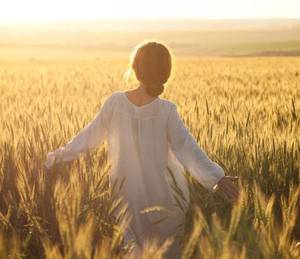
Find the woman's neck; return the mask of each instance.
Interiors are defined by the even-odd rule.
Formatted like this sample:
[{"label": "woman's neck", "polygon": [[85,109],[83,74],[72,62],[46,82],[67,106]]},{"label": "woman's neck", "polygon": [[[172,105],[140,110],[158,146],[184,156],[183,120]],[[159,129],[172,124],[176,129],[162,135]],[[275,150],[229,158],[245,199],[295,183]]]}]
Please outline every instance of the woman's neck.
[{"label": "woman's neck", "polygon": [[152,101],[158,97],[150,96],[147,92],[144,85],[141,82],[138,87],[132,90],[128,91],[127,90],[127,95],[133,103],[139,106],[141,106],[151,102]]}]

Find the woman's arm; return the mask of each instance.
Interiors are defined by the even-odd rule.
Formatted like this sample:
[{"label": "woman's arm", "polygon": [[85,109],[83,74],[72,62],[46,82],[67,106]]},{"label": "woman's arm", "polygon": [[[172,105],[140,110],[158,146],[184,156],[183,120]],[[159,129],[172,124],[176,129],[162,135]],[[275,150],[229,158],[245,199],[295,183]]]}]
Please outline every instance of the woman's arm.
[{"label": "woman's arm", "polygon": [[64,146],[59,148],[52,152],[48,152],[46,161],[44,165],[49,169],[53,164],[58,163],[64,161],[70,161],[78,158],[83,153],[96,147],[100,145],[107,136],[107,124],[110,114],[112,107],[112,95],[106,99],[103,105],[96,115],[93,120],[88,123],[83,129]]},{"label": "woman's arm", "polygon": [[[230,194],[236,194],[236,188],[233,184],[232,186],[228,184],[228,177],[226,177],[222,168],[216,163],[211,160],[207,155],[199,146],[195,139],[184,124],[177,110],[177,106],[173,104],[169,115],[168,122],[168,140],[172,151],[176,157],[183,165],[205,188],[209,189],[213,189],[217,185],[221,189],[230,195],[230,197],[236,196]],[[227,199],[229,197],[226,193]],[[222,187],[225,185],[225,188]]]}]

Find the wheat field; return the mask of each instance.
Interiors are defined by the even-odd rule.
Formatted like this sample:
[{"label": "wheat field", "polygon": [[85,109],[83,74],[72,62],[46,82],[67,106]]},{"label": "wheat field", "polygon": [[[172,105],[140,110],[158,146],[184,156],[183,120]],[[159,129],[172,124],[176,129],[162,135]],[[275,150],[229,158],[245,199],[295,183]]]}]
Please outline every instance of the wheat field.
[{"label": "wheat field", "polygon": [[[227,174],[239,176],[240,198],[234,206],[230,205],[219,192],[210,192],[205,189],[188,174],[192,203],[187,215],[182,251],[183,258],[300,258],[300,119],[300,57],[217,58],[180,57],[175,60],[173,73],[161,98],[166,98],[176,103],[184,121],[203,149],[222,166]],[[113,195],[117,188],[109,186],[109,167],[106,141],[98,148],[71,162],[57,165],[48,173],[43,166],[47,153],[65,144],[94,117],[95,113],[101,108],[103,97],[116,91],[136,87],[137,83],[133,77],[127,84],[123,79],[123,74],[127,68],[127,59],[114,57],[91,60],[51,60],[1,61],[0,66],[0,219],[0,258],[129,258],[132,245],[123,246],[122,230],[118,225],[120,218],[111,217],[119,202]],[[162,245],[152,241],[145,250],[143,258],[162,258],[164,252],[173,240],[169,239]]]}]

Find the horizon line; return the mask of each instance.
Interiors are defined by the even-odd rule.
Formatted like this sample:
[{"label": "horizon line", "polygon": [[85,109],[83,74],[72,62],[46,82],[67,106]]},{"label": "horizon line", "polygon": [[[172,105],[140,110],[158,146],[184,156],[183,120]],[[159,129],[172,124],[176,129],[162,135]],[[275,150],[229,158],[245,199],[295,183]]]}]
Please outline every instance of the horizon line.
[{"label": "horizon line", "polygon": [[51,19],[47,20],[39,19],[25,20],[27,19],[13,20],[1,20],[0,18],[0,24],[3,23],[33,23],[37,22],[42,23],[46,23],[69,22],[92,22],[109,21],[113,22],[114,21],[153,21],[151,22],[160,21],[179,21],[177,20],[186,21],[252,21],[259,20],[263,21],[286,20],[299,20],[300,22],[300,16],[298,17],[258,17],[228,18],[218,18],[184,17],[169,17],[163,18],[165,17],[155,18],[100,18],[84,19],[76,18],[72,19],[68,18],[64,19]]}]

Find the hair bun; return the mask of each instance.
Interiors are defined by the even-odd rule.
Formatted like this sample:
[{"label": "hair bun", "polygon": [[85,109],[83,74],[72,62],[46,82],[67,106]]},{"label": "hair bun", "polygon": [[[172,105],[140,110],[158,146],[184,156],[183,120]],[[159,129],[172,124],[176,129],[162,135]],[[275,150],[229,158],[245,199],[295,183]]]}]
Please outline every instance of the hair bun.
[{"label": "hair bun", "polygon": [[153,96],[157,96],[161,94],[164,90],[164,84],[159,82],[154,82],[156,83],[152,83],[148,85],[147,86],[146,88],[149,95]]}]

